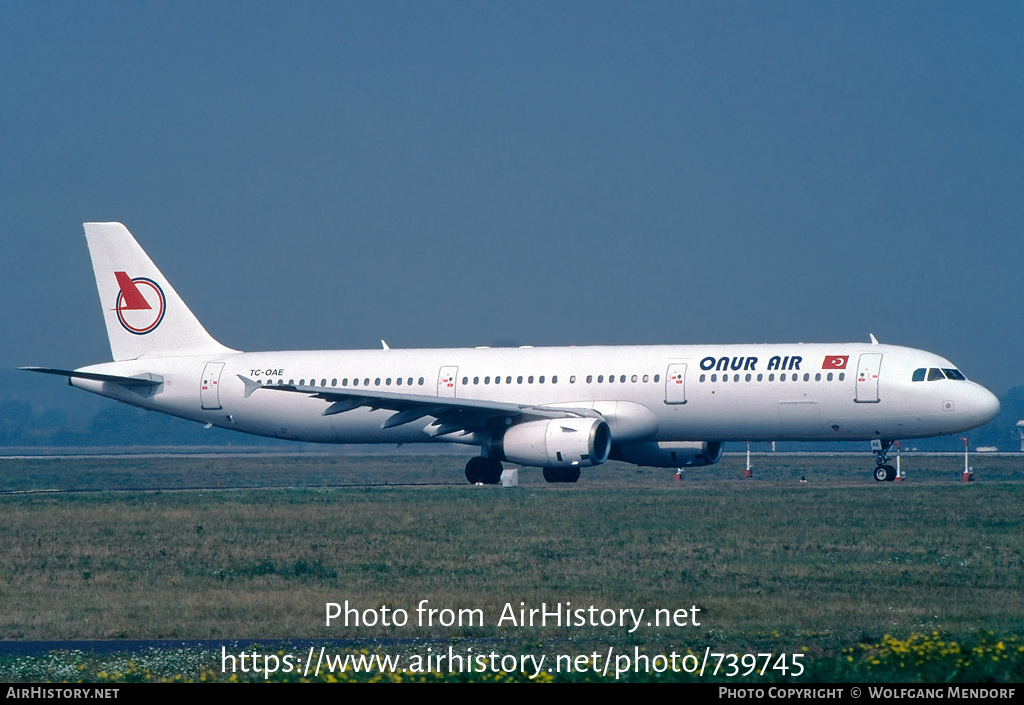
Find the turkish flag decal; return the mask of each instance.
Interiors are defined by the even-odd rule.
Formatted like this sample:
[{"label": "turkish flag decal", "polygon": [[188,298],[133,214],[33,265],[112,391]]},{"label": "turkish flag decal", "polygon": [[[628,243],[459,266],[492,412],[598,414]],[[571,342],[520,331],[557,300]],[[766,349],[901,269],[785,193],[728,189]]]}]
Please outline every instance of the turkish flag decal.
[{"label": "turkish flag decal", "polygon": [[846,369],[849,356],[843,356],[831,355],[825,357],[822,367],[823,370],[827,370]]}]

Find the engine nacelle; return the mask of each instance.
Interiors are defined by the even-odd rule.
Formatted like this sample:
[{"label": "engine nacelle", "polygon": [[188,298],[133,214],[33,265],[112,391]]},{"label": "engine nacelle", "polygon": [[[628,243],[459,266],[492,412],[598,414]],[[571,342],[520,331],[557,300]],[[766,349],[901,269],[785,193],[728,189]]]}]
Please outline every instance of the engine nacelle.
[{"label": "engine nacelle", "polygon": [[611,449],[611,432],[605,420],[589,418],[565,418],[559,419],[534,421],[517,424],[495,435],[488,444],[487,453],[489,457],[528,466],[552,468],[587,467],[599,465],[607,459]]},{"label": "engine nacelle", "polygon": [[642,466],[665,468],[698,467],[716,464],[723,454],[724,443],[720,442],[647,442],[616,445],[611,458]]}]

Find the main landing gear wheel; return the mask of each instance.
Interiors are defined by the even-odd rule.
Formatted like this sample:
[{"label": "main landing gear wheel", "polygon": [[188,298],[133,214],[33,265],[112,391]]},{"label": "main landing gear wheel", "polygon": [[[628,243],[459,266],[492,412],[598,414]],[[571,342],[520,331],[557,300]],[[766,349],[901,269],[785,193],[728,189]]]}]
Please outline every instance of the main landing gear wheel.
[{"label": "main landing gear wheel", "polygon": [[545,480],[550,483],[574,483],[579,480],[581,473],[579,467],[571,467],[569,468],[543,468],[543,475]]},{"label": "main landing gear wheel", "polygon": [[880,465],[875,468],[874,474],[875,480],[881,482],[883,481],[888,482],[894,481],[896,476],[896,469],[889,465]]},{"label": "main landing gear wheel", "polygon": [[475,457],[468,460],[465,470],[465,474],[468,481],[473,484],[479,483],[492,485],[500,483],[503,467],[500,461],[491,458],[479,457]]}]

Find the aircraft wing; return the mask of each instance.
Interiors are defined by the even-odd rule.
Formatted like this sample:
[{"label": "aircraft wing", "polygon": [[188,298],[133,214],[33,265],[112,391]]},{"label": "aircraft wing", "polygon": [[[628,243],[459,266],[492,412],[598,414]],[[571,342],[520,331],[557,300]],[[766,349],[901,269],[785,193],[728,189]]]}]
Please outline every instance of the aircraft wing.
[{"label": "aircraft wing", "polygon": [[344,389],[306,385],[276,384],[260,384],[242,375],[238,375],[245,385],[246,398],[259,389],[306,394],[332,403],[322,413],[327,416],[366,406],[369,410],[386,409],[396,412],[381,424],[382,429],[392,428],[427,417],[434,417],[436,421],[427,428],[430,436],[439,436],[459,431],[468,432],[490,428],[512,417],[531,418],[570,418],[587,417],[602,418],[594,409],[536,406],[492,401],[442,397],[421,394],[390,392],[358,388]]}]

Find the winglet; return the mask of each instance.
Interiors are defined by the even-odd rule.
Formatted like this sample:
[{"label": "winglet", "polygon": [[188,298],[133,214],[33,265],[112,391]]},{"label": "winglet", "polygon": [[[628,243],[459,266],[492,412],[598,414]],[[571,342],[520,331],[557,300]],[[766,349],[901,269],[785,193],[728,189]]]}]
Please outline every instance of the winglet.
[{"label": "winglet", "polygon": [[386,342],[382,339],[381,338],[382,349],[385,350],[390,350],[390,348]]},{"label": "winglet", "polygon": [[873,334],[869,334],[871,342],[874,345],[878,345],[879,343],[878,341]]}]

